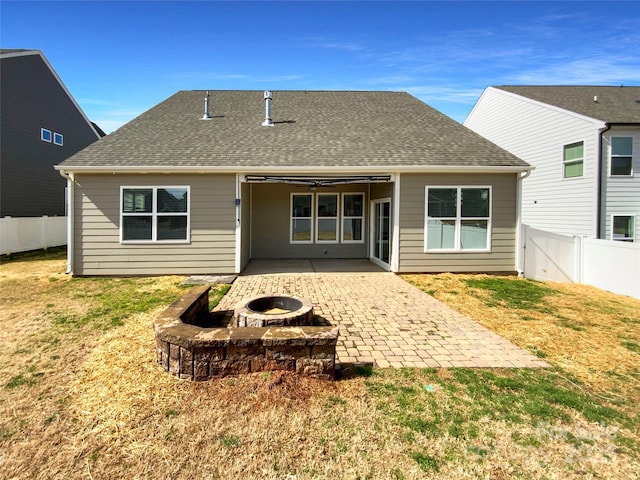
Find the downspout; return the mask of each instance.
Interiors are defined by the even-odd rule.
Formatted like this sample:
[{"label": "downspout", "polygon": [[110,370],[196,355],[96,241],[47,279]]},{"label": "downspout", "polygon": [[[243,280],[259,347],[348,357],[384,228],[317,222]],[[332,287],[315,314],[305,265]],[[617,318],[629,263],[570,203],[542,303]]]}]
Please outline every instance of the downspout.
[{"label": "downspout", "polygon": [[73,261],[74,255],[74,227],[75,223],[74,220],[75,210],[74,206],[75,202],[75,182],[72,174],[67,174],[65,171],[61,170],[59,172],[63,178],[67,179],[67,203],[68,207],[67,216],[67,269],[65,273],[73,275],[73,269],[74,265]]},{"label": "downspout", "polygon": [[601,225],[602,215],[602,181],[603,159],[603,154],[602,150],[603,144],[603,135],[612,128],[611,124],[605,122],[605,128],[599,131],[598,144],[598,157],[596,177],[597,181],[596,216],[596,238],[600,240],[602,231]]},{"label": "downspout", "polygon": [[516,222],[517,236],[516,249],[517,247],[516,256],[516,270],[519,277],[524,276],[524,258],[523,251],[525,246],[524,243],[525,239],[523,238],[521,213],[522,207],[522,181],[526,178],[530,176],[532,170],[528,170],[522,175],[518,175],[517,185],[516,186],[517,190],[516,194],[517,198],[516,207]]}]

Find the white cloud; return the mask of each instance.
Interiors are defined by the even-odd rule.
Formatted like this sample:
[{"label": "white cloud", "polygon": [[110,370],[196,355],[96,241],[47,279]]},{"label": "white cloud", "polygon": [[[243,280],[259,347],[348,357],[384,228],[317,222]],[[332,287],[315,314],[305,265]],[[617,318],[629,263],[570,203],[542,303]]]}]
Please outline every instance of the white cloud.
[{"label": "white cloud", "polygon": [[80,97],[75,100],[81,105],[104,106],[119,106],[119,104],[108,100],[92,98]]},{"label": "white cloud", "polygon": [[318,42],[315,46],[320,48],[341,50],[350,51],[359,51],[363,49],[360,45],[352,42]]},{"label": "white cloud", "polygon": [[363,47],[359,44],[355,42],[346,40],[336,40],[331,38],[325,37],[317,36],[308,38],[304,42],[310,47],[327,49],[334,50],[340,50],[354,52],[363,50]]},{"label": "white cloud", "polygon": [[579,85],[600,84],[604,85],[637,84],[640,80],[640,65],[637,59],[624,57],[616,57],[612,55],[598,57],[586,58],[564,62],[554,62],[542,67],[523,71],[511,77],[513,82],[521,84],[552,84]]}]

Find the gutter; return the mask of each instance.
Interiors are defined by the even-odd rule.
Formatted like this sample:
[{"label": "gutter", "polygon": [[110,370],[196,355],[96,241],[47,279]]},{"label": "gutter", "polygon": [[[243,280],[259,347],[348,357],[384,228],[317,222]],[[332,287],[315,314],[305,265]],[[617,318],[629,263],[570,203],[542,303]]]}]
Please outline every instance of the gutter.
[{"label": "gutter", "polygon": [[224,167],[218,166],[124,166],[120,165],[90,166],[71,166],[57,165],[53,168],[61,172],[77,173],[112,174],[179,173],[193,173],[197,174],[218,173],[251,175],[272,174],[284,175],[285,174],[300,175],[305,172],[312,174],[323,172],[325,176],[328,168],[342,175],[351,174],[366,174],[371,175],[375,173],[389,174],[390,170],[403,173],[519,173],[533,170],[532,166],[457,166],[445,165],[417,166],[413,165],[395,166],[390,165],[382,166],[345,166],[329,165],[307,166],[228,166]]},{"label": "gutter", "polygon": [[67,216],[67,269],[65,273],[73,275],[74,242],[74,231],[75,221],[74,223],[75,210],[74,206],[75,202],[75,182],[73,177],[73,173],[67,173],[61,170],[59,172],[63,178],[67,179],[67,203],[68,207]]}]

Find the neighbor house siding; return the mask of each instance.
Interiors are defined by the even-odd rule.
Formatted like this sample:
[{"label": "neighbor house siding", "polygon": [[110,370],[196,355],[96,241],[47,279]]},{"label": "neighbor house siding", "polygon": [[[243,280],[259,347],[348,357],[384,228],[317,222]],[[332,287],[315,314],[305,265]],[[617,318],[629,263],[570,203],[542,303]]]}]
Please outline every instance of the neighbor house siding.
[{"label": "neighbor house siding", "polygon": [[[626,215],[635,216],[635,241],[640,242],[640,128],[618,128],[614,127],[606,133],[603,140],[602,167],[602,214],[601,221],[602,229],[601,238],[611,239],[611,223],[612,215]],[[610,139],[614,136],[633,137],[632,176],[626,177],[610,176]]]},{"label": "neighbor house siding", "polygon": [[[407,174],[401,176],[400,207],[400,249],[399,272],[514,272],[516,268],[515,263],[516,241],[516,196],[517,174]],[[492,186],[491,227],[491,251],[476,253],[424,253],[425,186],[467,186]]]},{"label": "neighbor house siding", "polygon": [[[78,174],[75,179],[75,238],[74,275],[136,275],[233,273],[235,269],[235,175],[96,175]],[[120,244],[120,186],[190,186],[190,242],[186,244]]]},{"label": "neighbor house siding", "polygon": [[[535,167],[530,176],[523,181],[522,198],[522,222],[536,228],[561,234],[595,236],[597,220],[597,164],[599,140],[598,128],[603,123],[552,107],[500,90],[488,88],[463,124]],[[584,141],[584,164],[583,177],[563,178],[563,145]]]},{"label": "neighbor house siding", "polygon": [[[58,81],[40,55],[34,54],[1,58],[0,81],[2,93],[0,97],[1,130],[0,149],[0,216],[26,217],[48,215],[65,215],[65,181],[53,167],[81,149],[98,140],[98,136]],[[62,146],[40,140],[41,128],[64,135]]]},{"label": "neighbor house siding", "polygon": [[364,239],[368,238],[367,214],[368,210],[368,184],[343,185],[332,188],[320,188],[312,190],[305,186],[282,184],[251,184],[252,211],[251,242],[252,248],[251,257],[256,259],[279,258],[367,258],[367,247],[366,242],[349,244],[341,243],[325,243],[291,244],[289,240],[290,230],[291,193],[328,193],[359,192],[364,193],[365,216],[364,220],[365,224]]}]

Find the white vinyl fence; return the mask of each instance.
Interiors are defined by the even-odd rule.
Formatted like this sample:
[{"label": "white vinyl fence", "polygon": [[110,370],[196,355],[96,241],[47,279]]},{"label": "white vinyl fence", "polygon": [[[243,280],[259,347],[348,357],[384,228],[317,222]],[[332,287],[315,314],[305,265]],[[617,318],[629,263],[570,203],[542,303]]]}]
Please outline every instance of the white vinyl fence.
[{"label": "white vinyl fence", "polygon": [[6,217],[0,218],[0,254],[8,254],[40,249],[57,246],[66,245],[67,241],[67,236],[66,217],[26,217],[18,218]]},{"label": "white vinyl fence", "polygon": [[535,229],[523,224],[522,237],[523,241],[522,268],[525,277],[531,279],[581,283],[590,285],[619,294],[640,298],[640,244],[617,241],[590,239],[585,237],[560,235]]}]

